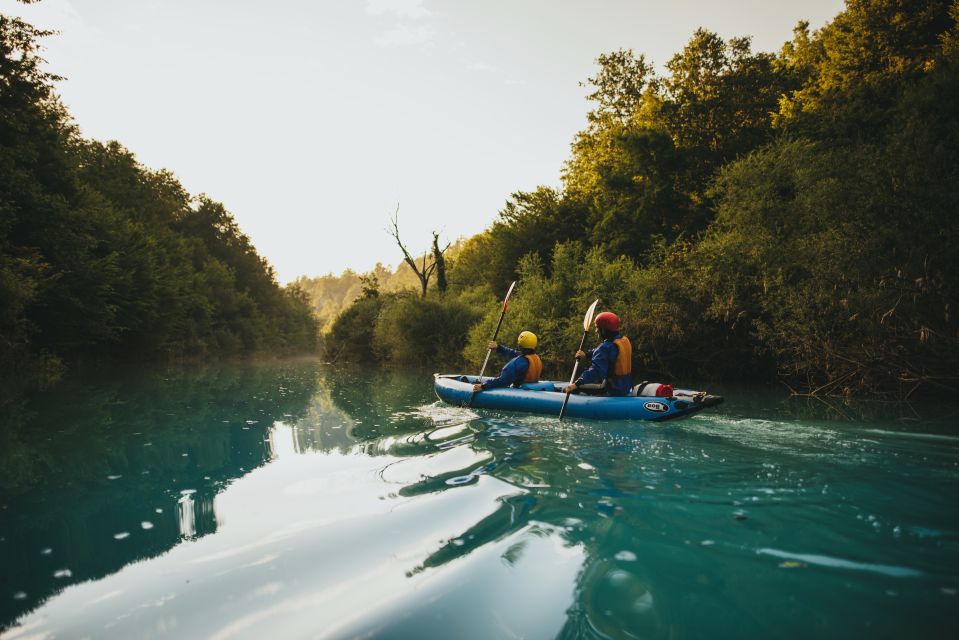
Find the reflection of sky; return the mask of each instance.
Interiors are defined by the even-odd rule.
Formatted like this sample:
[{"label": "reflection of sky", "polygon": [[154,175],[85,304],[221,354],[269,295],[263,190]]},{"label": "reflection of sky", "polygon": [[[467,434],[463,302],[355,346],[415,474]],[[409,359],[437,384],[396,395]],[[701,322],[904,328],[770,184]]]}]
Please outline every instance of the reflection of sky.
[{"label": "reflection of sky", "polygon": [[290,455],[302,452],[295,437],[295,428],[280,422],[275,422],[270,428],[268,432],[268,439],[272,459],[291,456]]},{"label": "reflection of sky", "polygon": [[[425,557],[497,509],[502,499],[517,492],[517,488],[486,475],[470,486],[404,499],[393,488],[448,467],[474,464],[478,455],[466,446],[420,457],[347,455],[337,452],[288,455],[296,450],[293,427],[277,422],[268,434],[275,461],[237,480],[215,499],[217,533],[181,544],[159,558],[130,565],[107,579],[72,586],[22,622],[24,626],[3,638],[32,635],[132,637],[143,635],[219,638],[259,636],[267,632],[282,637],[349,634],[392,621],[401,611],[411,625],[430,610],[421,608],[423,598],[454,603],[462,611],[467,600],[477,598],[477,625],[488,615],[512,631],[540,632],[552,625],[558,633],[570,602],[582,552],[559,543],[559,538],[518,532],[453,563],[445,571],[410,573]],[[513,603],[519,597],[531,598],[521,617]],[[510,561],[490,559],[500,553]],[[501,587],[489,590],[490,579]],[[540,595],[533,599],[528,594],[539,589]]]},{"label": "reflection of sky", "polygon": [[186,492],[177,500],[177,519],[180,536],[184,538],[193,538],[196,533],[196,521],[194,507],[194,503],[191,492]]}]

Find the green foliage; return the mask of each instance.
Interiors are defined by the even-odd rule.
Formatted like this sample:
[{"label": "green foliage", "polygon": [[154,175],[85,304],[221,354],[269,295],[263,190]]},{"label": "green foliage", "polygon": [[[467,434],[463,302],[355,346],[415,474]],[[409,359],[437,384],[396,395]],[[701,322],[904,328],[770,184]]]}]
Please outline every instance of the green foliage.
[{"label": "green foliage", "polygon": [[597,103],[597,107],[587,115],[588,121],[599,128],[608,123],[626,124],[641,105],[643,93],[654,76],[653,66],[645,61],[643,54],[636,58],[631,50],[620,50],[607,54],[602,54],[596,59],[600,69],[596,76],[588,79],[588,84],[595,90],[586,98]]},{"label": "green foliage", "polygon": [[573,200],[564,198],[554,189],[540,187],[532,192],[517,192],[513,194],[490,229],[466,242],[455,259],[449,276],[452,288],[460,288],[482,284],[496,290],[518,277],[518,261],[529,252],[536,252],[543,261],[548,261],[554,245],[581,236],[585,231],[585,209]]},{"label": "green foliage", "polygon": [[[956,323],[949,313],[959,272],[951,245],[956,239],[955,162],[946,183],[911,176],[913,164],[927,162],[923,155],[908,156],[903,148],[831,149],[806,141],[785,141],[730,166],[716,185],[720,206],[716,227],[693,252],[692,261],[705,269],[711,288],[706,316],[726,323],[744,321],[751,325],[753,342],[780,363],[780,372],[813,388],[869,390],[895,383],[940,382],[953,376],[959,361]],[[922,206],[932,193],[939,197],[936,207]]]},{"label": "green foliage", "polygon": [[374,351],[374,334],[382,307],[397,294],[369,296],[356,299],[335,319],[327,336],[324,355],[329,362],[373,362],[377,355]]},{"label": "green foliage", "polygon": [[785,130],[814,136],[868,141],[887,125],[891,108],[907,86],[930,71],[949,52],[948,39],[956,29],[955,2],[951,0],[848,0],[846,9],[816,35],[813,45],[795,47],[803,54],[793,62],[806,69],[807,79],[802,85],[781,98],[776,124]]},{"label": "green foliage", "polygon": [[[534,331],[550,376],[567,370],[580,335],[582,314],[594,298],[621,316],[634,345],[638,375],[662,378],[688,375],[766,380],[777,378],[808,391],[835,393],[913,392],[917,387],[959,389],[959,326],[956,319],[959,276],[959,126],[955,106],[959,101],[959,4],[945,0],[851,0],[834,21],[813,34],[803,22],[777,54],[751,52],[749,38],[728,39],[699,29],[658,78],[642,56],[624,49],[598,57],[599,71],[587,81],[594,106],[563,170],[563,187],[514,194],[490,229],[466,241],[450,270],[450,291],[483,317],[469,326],[464,358],[469,364],[481,362],[501,311],[496,301],[513,278],[520,281],[499,337],[508,345],[522,329]],[[378,333],[385,343],[401,335],[424,336],[451,316],[417,320],[411,304],[397,302],[380,313]]]},{"label": "green foliage", "polygon": [[605,132],[606,141],[583,152],[591,154],[588,161],[594,174],[592,191],[589,195],[589,239],[610,257],[625,256],[639,257],[645,255],[658,235],[673,239],[689,227],[689,206],[684,196],[675,189],[683,164],[671,139],[664,131],[645,128],[629,127],[621,130]]},{"label": "green foliage", "polygon": [[461,354],[468,330],[480,316],[474,308],[452,296],[427,295],[426,299],[405,294],[393,297],[382,309],[374,331],[375,351],[385,360],[396,364],[409,365],[427,362],[439,365],[451,365],[461,362]]},{"label": "green foliage", "polygon": [[223,206],[202,196],[193,199],[170,172],[144,169],[122,145],[82,140],[51,88],[56,77],[40,70],[38,39],[50,34],[0,14],[0,297],[0,354],[5,364],[0,374],[7,381],[41,378],[57,370],[60,362],[107,355],[128,358],[177,358],[262,351],[281,352],[314,348],[316,340],[316,325],[300,292],[280,289],[268,264],[260,257]]},{"label": "green foliage", "polygon": [[[598,247],[585,252],[579,243],[556,244],[550,266],[551,276],[537,254],[529,254],[519,261],[520,280],[500,332],[499,342],[515,348],[515,339],[522,330],[530,330],[539,337],[538,351],[548,372],[555,375],[572,365],[572,356],[583,332],[582,319],[593,299],[600,298],[602,309],[614,310],[624,319],[624,328],[630,328],[630,316],[623,311],[628,292],[623,285],[638,270],[629,259],[622,257],[609,260]],[[465,355],[469,362],[481,361],[500,315],[500,309],[491,303],[484,318],[470,330]]]},{"label": "green foliage", "polygon": [[425,299],[410,291],[369,295],[354,300],[334,321],[326,341],[325,356],[330,362],[368,362],[382,360],[402,365],[429,363],[438,365],[459,364],[467,330],[478,320],[476,299],[486,293],[481,289],[474,289],[463,300],[455,296],[430,293]]}]

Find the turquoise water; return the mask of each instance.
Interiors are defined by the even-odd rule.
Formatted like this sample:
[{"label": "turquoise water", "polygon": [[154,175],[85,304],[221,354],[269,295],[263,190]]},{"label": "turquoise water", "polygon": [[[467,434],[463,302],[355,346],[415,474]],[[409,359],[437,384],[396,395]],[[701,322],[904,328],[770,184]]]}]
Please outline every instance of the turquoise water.
[{"label": "turquoise water", "polygon": [[461,409],[436,402],[429,373],[332,370],[312,361],[145,374],[82,375],[7,409],[0,427],[0,628],[2,637],[181,638],[661,638],[956,637],[959,594],[959,409],[955,406],[847,405],[788,398],[782,391],[709,387],[727,396],[727,404],[685,420],[666,423],[577,421]]}]

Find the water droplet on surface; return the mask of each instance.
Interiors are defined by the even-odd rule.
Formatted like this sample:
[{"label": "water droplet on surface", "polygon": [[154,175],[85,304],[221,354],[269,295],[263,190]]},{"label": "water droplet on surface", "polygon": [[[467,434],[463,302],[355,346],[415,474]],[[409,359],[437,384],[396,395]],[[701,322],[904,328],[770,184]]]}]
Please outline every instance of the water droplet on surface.
[{"label": "water droplet on surface", "polygon": [[72,576],[72,572],[68,569],[59,569],[54,572],[53,575],[56,578],[66,578]]},{"label": "water droplet on surface", "polygon": [[637,557],[635,553],[631,551],[627,550],[623,550],[616,553],[614,557],[615,559],[623,561],[636,561]]},{"label": "water droplet on surface", "polygon": [[651,593],[647,591],[647,592],[636,598],[633,603],[632,608],[634,612],[641,613],[645,613],[649,611],[653,608],[653,598]]},{"label": "water droplet on surface", "polygon": [[129,532],[120,532],[113,535],[114,539],[119,540],[125,539],[126,538],[130,536]]},{"label": "water droplet on surface", "polygon": [[109,475],[108,474],[107,479],[112,480],[114,480],[122,478],[122,475]]},{"label": "water droplet on surface", "polygon": [[13,599],[16,600],[21,600],[26,599],[27,595],[24,591],[20,591],[13,594]]},{"label": "water droplet on surface", "polygon": [[52,548],[45,548],[40,551],[41,555],[51,555],[52,553]]},{"label": "water droplet on surface", "polygon": [[141,528],[145,530],[148,530],[153,528],[154,526],[152,522],[146,521],[142,521],[141,524]]},{"label": "water droplet on surface", "polygon": [[631,581],[632,575],[624,570],[612,570],[608,575],[608,580],[613,586],[623,585]]}]

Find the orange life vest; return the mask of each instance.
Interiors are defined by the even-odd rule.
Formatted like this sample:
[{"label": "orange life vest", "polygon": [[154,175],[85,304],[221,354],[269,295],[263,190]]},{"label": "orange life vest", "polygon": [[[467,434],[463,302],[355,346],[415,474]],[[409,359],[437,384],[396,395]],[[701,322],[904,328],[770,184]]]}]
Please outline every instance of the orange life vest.
[{"label": "orange life vest", "polygon": [[525,354],[524,356],[527,360],[529,364],[529,367],[523,380],[524,383],[538,382],[542,369],[542,362],[540,358],[537,354]]},{"label": "orange life vest", "polygon": [[632,352],[631,343],[627,337],[623,336],[612,341],[618,346],[618,354],[612,372],[614,376],[625,376],[631,374]]}]

